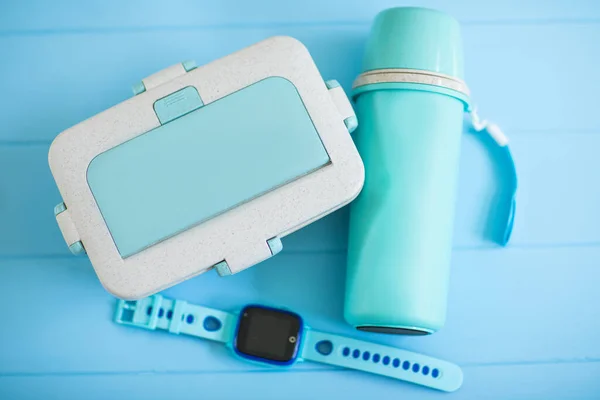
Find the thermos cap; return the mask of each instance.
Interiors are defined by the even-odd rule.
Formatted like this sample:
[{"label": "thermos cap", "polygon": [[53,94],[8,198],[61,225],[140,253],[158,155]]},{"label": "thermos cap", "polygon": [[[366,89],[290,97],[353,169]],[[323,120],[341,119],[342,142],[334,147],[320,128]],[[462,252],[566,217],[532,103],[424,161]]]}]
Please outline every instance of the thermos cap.
[{"label": "thermos cap", "polygon": [[460,26],[456,19],[442,12],[425,8],[407,7],[399,7],[385,10],[379,13],[375,19],[367,42],[365,55],[363,63],[363,71],[369,71],[381,69],[408,69],[429,71],[464,80],[463,63],[463,55]]}]

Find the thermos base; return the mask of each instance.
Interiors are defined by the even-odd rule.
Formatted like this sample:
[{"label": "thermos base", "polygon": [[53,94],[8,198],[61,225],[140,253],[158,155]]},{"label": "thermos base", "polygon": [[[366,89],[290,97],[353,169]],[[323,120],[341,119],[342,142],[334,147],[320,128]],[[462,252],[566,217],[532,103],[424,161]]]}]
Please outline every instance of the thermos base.
[{"label": "thermos base", "polygon": [[356,329],[363,331],[369,332],[389,334],[420,336],[428,335],[432,333],[432,331],[415,327],[397,327],[375,326],[364,325],[362,326],[357,326]]}]

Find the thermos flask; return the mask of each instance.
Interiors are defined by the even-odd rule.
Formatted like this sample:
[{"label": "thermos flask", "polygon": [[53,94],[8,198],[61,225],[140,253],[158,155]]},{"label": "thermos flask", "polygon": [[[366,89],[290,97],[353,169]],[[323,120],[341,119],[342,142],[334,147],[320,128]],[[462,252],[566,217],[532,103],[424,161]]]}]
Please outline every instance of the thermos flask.
[{"label": "thermos flask", "polygon": [[353,94],[359,126],[354,139],[365,164],[366,176],[362,193],[351,205],[350,212],[346,291],[344,316],[347,322],[361,330],[388,333],[420,335],[433,333],[443,327],[446,312],[460,146],[464,112],[469,109],[469,92],[463,80],[463,58],[459,22],[444,13],[423,8],[394,8],[383,11],[376,17],[367,42],[362,73],[354,83]]}]

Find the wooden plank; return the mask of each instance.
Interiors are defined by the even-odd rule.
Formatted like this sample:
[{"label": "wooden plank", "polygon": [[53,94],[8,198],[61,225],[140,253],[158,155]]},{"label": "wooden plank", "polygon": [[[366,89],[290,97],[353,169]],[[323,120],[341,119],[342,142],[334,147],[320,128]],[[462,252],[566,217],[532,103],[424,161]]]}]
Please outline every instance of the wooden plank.
[{"label": "wooden plank", "polygon": [[[274,0],[242,1],[194,1],[176,0],[168,3],[134,1],[120,2],[107,7],[106,2],[90,1],[75,3],[63,0],[50,3],[38,0],[34,1],[4,2],[0,7],[0,32],[45,32],[57,30],[99,30],[146,29],[152,27],[163,27],[176,28],[194,26],[264,25],[314,23],[369,22],[379,10],[400,5],[397,1],[390,0],[364,1],[349,4],[337,1],[306,0],[302,2],[282,2]],[[600,18],[600,13],[593,0],[578,0],[574,1],[554,0],[541,3],[534,0],[511,0],[491,2],[481,2],[474,0],[451,2],[440,0],[421,0],[411,4],[446,11],[465,23],[497,22],[587,20]]]},{"label": "wooden plank", "polygon": [[[600,130],[600,121],[589,117],[595,113],[584,104],[594,101],[600,85],[599,81],[589,77],[596,75],[586,69],[596,63],[600,54],[597,50],[597,43],[600,38],[600,24],[583,25],[513,26],[483,26],[464,29],[466,81],[471,89],[473,102],[479,106],[481,114],[499,123],[508,135],[513,137],[521,132],[528,131],[562,133],[575,130],[587,132],[596,132]],[[569,60],[568,66],[564,60]]]},{"label": "wooden plank", "polygon": [[[596,149],[600,148],[600,135],[571,132],[563,134],[545,134],[531,133],[515,135],[511,144],[518,169],[520,182],[512,246],[566,244],[600,243],[600,227],[597,223],[600,217],[600,187],[590,183],[589,171],[600,170],[600,162]],[[0,145],[0,219],[4,228],[0,231],[0,256],[18,256],[65,255],[69,254],[52,212],[53,206],[61,201],[47,165],[47,144],[18,146]],[[491,247],[498,236],[497,228],[503,225],[495,219],[502,215],[503,208],[497,205],[507,199],[504,160],[494,151],[496,147],[477,134],[467,134],[463,140],[454,243],[456,248]],[[284,252],[345,251],[347,243],[348,207],[339,211],[283,239]]]},{"label": "wooden plank", "polygon": [[[170,399],[235,399],[239,398],[264,400],[285,398],[294,399],[352,399],[395,398],[428,400],[441,398],[440,392],[393,380],[352,371],[308,371],[298,372],[272,370],[268,372],[209,374],[198,373],[168,374],[157,372],[145,374],[77,374],[30,376],[0,376],[0,395],[6,398],[25,400],[43,398],[48,400],[125,398],[133,400]],[[456,392],[442,396],[449,399],[515,399],[532,400],[563,399],[596,400],[600,391],[600,362],[595,362],[558,364],[485,366],[464,368],[465,380],[463,387]]]},{"label": "wooden plank", "polygon": [[[327,331],[350,335],[425,353],[469,366],[503,363],[562,362],[600,359],[597,333],[600,328],[600,296],[596,283],[600,277],[600,247],[577,248],[458,251],[454,255],[448,321],[443,330],[429,337],[405,337],[357,332],[342,319],[343,310],[345,257],[341,255],[281,255],[232,277],[222,278],[211,272],[183,283],[167,291],[165,295],[217,308],[233,310],[247,303],[260,303],[286,307],[302,314],[309,325]],[[11,323],[0,325],[0,374],[7,374],[195,372],[250,371],[257,367],[229,356],[223,346],[192,338],[119,326],[111,321],[115,301],[103,290],[86,259],[67,258],[50,260],[5,260],[0,262],[0,291],[3,304],[13,304],[3,310],[3,318]]]},{"label": "wooden plank", "polygon": [[0,236],[0,256],[20,256],[41,254],[48,255],[65,255],[70,254],[56,223],[52,207],[62,201],[47,164],[47,146],[0,146],[0,219],[1,223]]},{"label": "wooden plank", "polygon": [[[12,99],[3,103],[3,128],[0,132],[0,141],[48,141],[67,128],[130,97],[130,85],[167,66],[194,57],[201,65],[272,35],[293,35],[306,44],[325,78],[336,78],[348,89],[359,72],[368,25],[354,26],[280,26],[241,29],[177,30],[110,33],[88,33],[0,37],[0,46],[3,50],[3,61],[0,65],[0,75],[10,77],[1,86],[5,99]],[[516,25],[468,26],[464,28],[467,80],[472,90],[474,103],[479,104],[482,116],[495,120],[512,136],[529,131],[547,131],[563,133],[569,131],[600,132],[600,121],[594,118],[596,93],[600,92],[600,79],[591,79],[600,60],[600,53],[595,51],[600,35],[600,24],[566,25],[545,25]],[[577,65],[577,73],[567,72],[563,59]]]}]

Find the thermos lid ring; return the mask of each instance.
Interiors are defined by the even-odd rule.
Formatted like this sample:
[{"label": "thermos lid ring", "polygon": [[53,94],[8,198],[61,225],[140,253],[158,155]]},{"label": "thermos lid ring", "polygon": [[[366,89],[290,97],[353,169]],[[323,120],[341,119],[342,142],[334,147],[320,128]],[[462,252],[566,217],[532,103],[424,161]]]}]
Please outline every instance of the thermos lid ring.
[{"label": "thermos lid ring", "polygon": [[453,90],[459,92],[469,98],[470,92],[465,82],[457,78],[447,75],[424,70],[408,69],[379,69],[365,72],[359,75],[353,84],[353,89],[363,86],[380,83],[413,83],[437,86]]},{"label": "thermos lid ring", "polygon": [[355,99],[362,93],[369,92],[375,90],[416,90],[436,93],[449,96],[457,99],[463,103],[465,112],[470,112],[472,109],[470,99],[470,92],[466,84],[460,79],[441,74],[423,70],[405,69],[380,69],[366,72],[358,76],[353,85],[352,98]]}]

